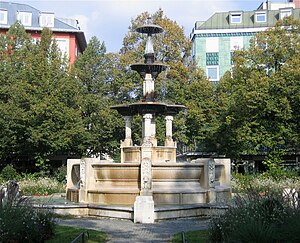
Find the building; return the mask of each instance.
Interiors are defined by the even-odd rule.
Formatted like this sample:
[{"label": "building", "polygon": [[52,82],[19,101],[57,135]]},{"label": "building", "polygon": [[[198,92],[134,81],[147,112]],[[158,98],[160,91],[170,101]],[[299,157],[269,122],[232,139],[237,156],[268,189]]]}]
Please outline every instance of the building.
[{"label": "building", "polygon": [[281,3],[268,1],[261,4],[256,11],[233,11],[216,13],[207,20],[205,21],[198,21],[196,22],[191,34],[191,38],[193,45],[193,58],[197,65],[205,70],[208,78],[216,85],[220,79],[228,69],[230,72],[232,65],[232,54],[234,50],[239,49],[248,48],[250,44],[250,40],[254,35],[271,27],[274,27],[277,21],[287,16],[292,16],[297,19],[300,19],[300,0],[290,0],[287,2]]},{"label": "building", "polygon": [[56,40],[59,49],[69,57],[70,65],[75,61],[78,54],[83,52],[87,45],[86,39],[84,33],[78,26],[78,20],[56,18],[54,13],[47,12],[43,12],[32,7],[26,4],[22,4],[9,2],[4,2],[0,1],[0,34],[5,35],[9,28],[18,20],[25,28],[27,32],[31,35],[33,39],[39,39],[43,28],[46,27],[50,28],[53,32],[53,36]]}]

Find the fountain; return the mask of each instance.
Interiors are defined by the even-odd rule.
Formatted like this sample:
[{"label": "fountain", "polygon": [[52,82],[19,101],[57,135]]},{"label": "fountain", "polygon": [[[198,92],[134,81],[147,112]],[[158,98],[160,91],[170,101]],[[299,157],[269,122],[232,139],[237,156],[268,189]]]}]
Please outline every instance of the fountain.
[{"label": "fountain", "polygon": [[[231,194],[230,181],[230,159],[199,159],[190,163],[176,162],[176,144],[172,137],[172,126],[173,116],[185,108],[183,105],[171,105],[155,101],[155,94],[154,90],[156,77],[163,71],[167,69],[166,65],[156,62],[152,40],[152,35],[159,34],[164,31],[161,27],[153,24],[147,24],[136,29],[138,33],[147,34],[147,40],[144,57],[144,62],[131,65],[131,69],[138,72],[143,79],[143,98],[141,102],[119,105],[111,107],[123,116],[125,121],[125,138],[121,143],[121,163],[110,163],[91,158],[83,158],[79,160],[68,160],[67,189],[67,199],[85,204],[89,215],[130,218],[139,223],[153,223],[156,219],[197,216],[204,211],[199,209],[199,205],[210,205],[230,198]],[[139,146],[133,144],[131,133],[131,118],[136,115],[141,115],[143,119],[142,124],[142,140]],[[158,114],[165,116],[166,124],[166,130],[164,146],[158,146],[156,136],[156,127],[155,118]]]}]

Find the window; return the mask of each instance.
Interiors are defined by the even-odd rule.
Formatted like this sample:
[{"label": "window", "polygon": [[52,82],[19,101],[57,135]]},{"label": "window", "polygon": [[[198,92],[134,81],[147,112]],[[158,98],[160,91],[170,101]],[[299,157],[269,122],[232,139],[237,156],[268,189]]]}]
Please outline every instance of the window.
[{"label": "window", "polygon": [[32,24],[32,13],[30,12],[17,12],[17,20],[19,20],[20,21],[22,25],[27,26],[31,26]]},{"label": "window", "polygon": [[243,47],[243,37],[241,36],[233,36],[235,37],[230,37],[230,49],[231,51],[238,50],[242,49]]},{"label": "window", "polygon": [[0,8],[0,24],[7,24],[7,10],[1,10]]},{"label": "window", "polygon": [[219,67],[217,66],[210,66],[212,67],[207,67],[206,69],[207,77],[208,77],[210,81],[218,81],[219,79]]},{"label": "window", "polygon": [[242,22],[242,13],[238,12],[240,13],[231,13],[230,16],[230,23],[235,24],[243,23]]},{"label": "window", "polygon": [[258,12],[256,13],[255,14],[255,22],[259,23],[262,22],[266,22],[266,12]]},{"label": "window", "polygon": [[41,13],[40,17],[39,18],[39,23],[41,27],[54,27],[54,14],[52,13]]},{"label": "window", "polygon": [[67,39],[58,39],[60,38],[56,39],[57,46],[60,51],[61,51],[62,55],[67,55],[65,56],[69,57],[69,40]]},{"label": "window", "polygon": [[206,51],[207,53],[212,52],[219,52],[219,38],[217,37],[210,37],[206,38]]},{"label": "window", "polygon": [[77,45],[75,47],[75,56],[78,57],[79,53]]},{"label": "window", "polygon": [[281,9],[280,12],[280,19],[282,19],[291,15],[292,13],[292,9]]}]

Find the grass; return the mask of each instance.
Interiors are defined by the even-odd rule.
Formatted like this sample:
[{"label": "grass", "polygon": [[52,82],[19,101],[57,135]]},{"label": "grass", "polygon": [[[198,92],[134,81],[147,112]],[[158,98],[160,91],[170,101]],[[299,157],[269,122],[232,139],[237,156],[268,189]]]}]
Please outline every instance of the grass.
[{"label": "grass", "polygon": [[[208,241],[208,230],[196,230],[198,231],[193,231],[185,232],[185,239],[190,243],[204,243]],[[182,233],[179,233],[175,235],[172,241],[174,243],[182,243]]]},{"label": "grass", "polygon": [[[56,225],[55,228],[55,235],[53,239],[45,241],[47,243],[69,243],[73,240],[81,233],[87,229],[80,228],[76,228],[67,226],[60,225]],[[94,230],[86,230],[88,231],[89,237],[88,243],[93,243],[106,242],[107,238],[106,234],[103,232],[98,231]]]}]

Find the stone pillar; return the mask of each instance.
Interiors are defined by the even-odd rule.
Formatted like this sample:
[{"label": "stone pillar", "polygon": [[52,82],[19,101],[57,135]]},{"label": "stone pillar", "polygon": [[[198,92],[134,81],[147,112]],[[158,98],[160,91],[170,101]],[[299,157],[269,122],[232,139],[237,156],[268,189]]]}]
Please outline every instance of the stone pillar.
[{"label": "stone pillar", "polygon": [[129,116],[124,116],[125,124],[125,139],[123,145],[124,146],[132,146],[133,142],[132,144],[132,140],[131,133],[132,135],[131,126],[131,117]]},{"label": "stone pillar", "polygon": [[83,202],[82,203],[87,201],[87,189],[86,172],[86,162],[84,158],[83,157],[80,161],[80,177],[79,186],[80,184],[79,191],[79,202]]},{"label": "stone pillar", "polygon": [[167,116],[165,117],[166,123],[166,133],[165,146],[174,146],[174,143],[172,137],[172,126],[173,116]]},{"label": "stone pillar", "polygon": [[143,95],[146,101],[153,101],[154,97],[154,80],[152,79],[152,75],[150,74],[146,74],[145,77],[143,84]]},{"label": "stone pillar", "polygon": [[210,159],[204,163],[204,187],[208,190],[207,195],[207,203],[215,203],[216,201],[215,181],[215,160],[211,158],[212,159]]},{"label": "stone pillar", "polygon": [[151,147],[149,147],[145,145],[142,149],[142,158],[143,156],[141,163],[141,187],[140,196],[137,196],[134,205],[134,223],[154,223],[154,202],[152,194],[152,166],[150,158],[146,157],[148,155],[152,156],[151,155]]},{"label": "stone pillar", "polygon": [[152,129],[153,127],[151,122],[152,116],[153,118],[152,114],[145,114],[143,117],[143,144],[145,143],[149,143],[150,141],[150,140],[152,133]]},{"label": "stone pillar", "polygon": [[137,196],[134,205],[134,223],[154,223],[154,204],[153,197],[151,196]]},{"label": "stone pillar", "polygon": [[151,161],[150,159],[146,157],[147,158],[143,158],[141,162],[141,190],[140,195],[143,196],[151,196],[152,194],[152,166]]}]

